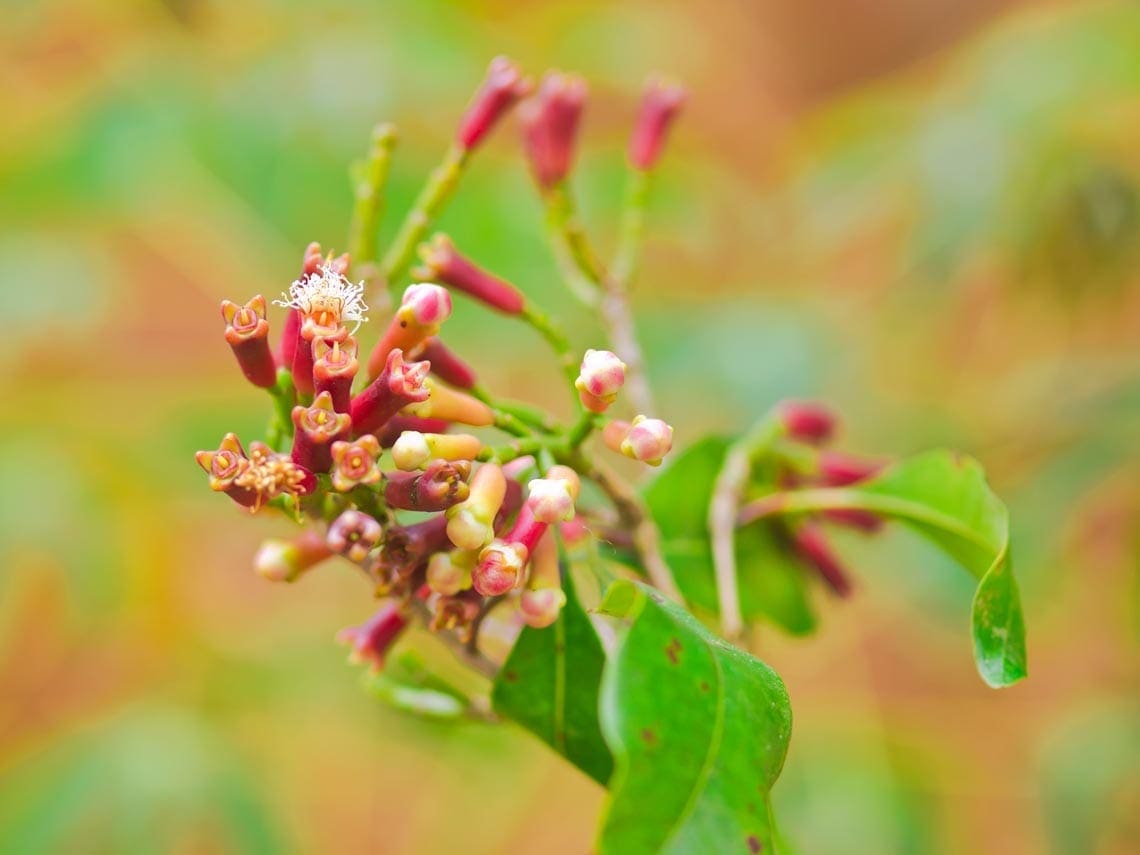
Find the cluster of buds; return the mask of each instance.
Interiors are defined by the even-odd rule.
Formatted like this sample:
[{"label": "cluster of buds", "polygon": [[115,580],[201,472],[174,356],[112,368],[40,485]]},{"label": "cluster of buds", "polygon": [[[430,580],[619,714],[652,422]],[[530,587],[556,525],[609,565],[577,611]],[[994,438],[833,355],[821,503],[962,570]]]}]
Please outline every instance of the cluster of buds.
[{"label": "cluster of buds", "polygon": [[[518,413],[504,409],[479,385],[474,369],[440,338],[457,294],[549,333],[553,322],[536,310],[522,289],[464,256],[446,234],[429,235],[429,211],[416,208],[406,221],[396,270],[374,259],[324,253],[317,242],[304,249],[300,273],[274,304],[284,310],[277,347],[270,346],[269,302],[260,294],[244,303],[223,301],[224,336],[246,380],[271,394],[276,408],[268,442],[249,442],[249,453],[234,434],[227,434],[217,449],[196,455],[210,486],[253,514],[271,508],[306,526],[296,538],[266,540],[253,563],[265,580],[292,583],[335,556],[362,569],[382,603],[371,620],[341,633],[354,658],[380,668],[391,645],[414,620],[463,638],[489,610],[503,604],[517,623],[543,629],[556,621],[566,601],[560,544],[592,536],[577,511],[584,461],[582,445],[599,428],[603,447],[655,467],[670,450],[673,429],[663,421],[638,415],[629,422],[610,417],[630,369],[614,352],[587,349],[572,388],[575,422],[566,425],[526,404]],[[565,180],[571,168],[587,87],[577,76],[550,72],[535,89],[511,61],[496,59],[460,122],[449,163],[457,169],[519,101],[525,153],[539,187],[549,191]],[[650,85],[629,152],[634,170],[651,169],[680,101],[679,91]],[[357,338],[368,319],[365,282],[379,270],[394,283],[411,263],[417,244],[421,261],[368,351]],[[496,447],[485,429],[510,433],[509,442]],[[574,364],[574,353],[561,352],[562,365]]]},{"label": "cluster of buds", "polygon": [[[794,455],[798,466],[783,465],[778,474],[779,487],[790,489],[809,487],[842,487],[852,485],[874,477],[889,463],[887,459],[858,456],[825,448],[837,434],[838,420],[828,408],[814,402],[790,401],[779,406],[777,414],[784,436],[807,453]],[[833,508],[786,525],[793,554],[839,596],[848,596],[852,589],[850,574],[832,547],[821,522],[825,520],[867,533],[876,533],[885,524],[881,517],[869,511],[859,509]]]}]

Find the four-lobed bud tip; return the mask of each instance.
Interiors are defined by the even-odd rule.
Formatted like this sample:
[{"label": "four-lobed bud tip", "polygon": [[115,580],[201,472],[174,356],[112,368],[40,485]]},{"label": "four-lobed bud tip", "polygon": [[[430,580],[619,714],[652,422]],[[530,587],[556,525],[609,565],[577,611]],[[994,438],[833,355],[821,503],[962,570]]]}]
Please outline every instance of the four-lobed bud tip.
[{"label": "four-lobed bud tip", "polygon": [[517,65],[507,58],[500,55],[491,61],[484,80],[462,118],[457,129],[456,142],[463,151],[469,151],[478,146],[491,130],[519,99],[530,93],[531,82],[523,77]]},{"label": "four-lobed bud tip", "polygon": [[575,384],[582,405],[591,412],[602,413],[614,402],[625,381],[627,366],[612,351],[588,349],[584,354]]},{"label": "four-lobed bud tip", "polygon": [[629,161],[634,168],[641,171],[651,170],[660,158],[668,132],[684,103],[686,96],[684,88],[661,77],[653,77],[648,82],[644,90],[637,120],[630,140],[628,152]]},{"label": "four-lobed bud tip", "polygon": [[536,182],[544,190],[550,189],[564,180],[573,165],[578,128],[587,93],[586,81],[576,75],[550,71],[543,78],[535,95],[522,104],[519,115],[525,152]]},{"label": "four-lobed bud tip", "polygon": [[609,448],[630,458],[657,467],[672,448],[673,428],[662,420],[638,415],[631,423],[615,420],[608,423],[603,430],[603,440]]}]

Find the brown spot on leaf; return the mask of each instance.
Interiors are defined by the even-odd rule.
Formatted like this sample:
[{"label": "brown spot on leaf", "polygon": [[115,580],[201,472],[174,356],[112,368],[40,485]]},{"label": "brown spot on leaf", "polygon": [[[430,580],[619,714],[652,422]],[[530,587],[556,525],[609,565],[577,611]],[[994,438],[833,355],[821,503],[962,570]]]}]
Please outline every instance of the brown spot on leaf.
[{"label": "brown spot on leaf", "polygon": [[702,692],[709,692],[710,686],[707,681],[702,680],[699,687]]},{"label": "brown spot on leaf", "polygon": [[517,672],[513,670],[510,670],[503,673],[503,678],[506,682],[513,683],[517,682],[519,678]]},{"label": "brown spot on leaf", "polygon": [[640,734],[642,741],[646,743],[646,745],[652,746],[657,744],[658,738],[657,733],[651,728],[644,728]]},{"label": "brown spot on leaf", "polygon": [[756,855],[762,851],[762,843],[754,834],[747,837],[747,843],[749,852]]},{"label": "brown spot on leaf", "polygon": [[665,648],[665,653],[671,664],[675,665],[679,664],[679,655],[682,649],[682,643],[674,636]]}]

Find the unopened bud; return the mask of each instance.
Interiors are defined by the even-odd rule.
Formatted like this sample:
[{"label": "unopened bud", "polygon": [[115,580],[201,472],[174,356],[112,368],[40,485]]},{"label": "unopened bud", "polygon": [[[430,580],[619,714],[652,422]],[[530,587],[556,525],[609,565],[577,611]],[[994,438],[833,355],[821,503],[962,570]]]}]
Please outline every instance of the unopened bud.
[{"label": "unopened bud", "polygon": [[494,413],[488,405],[470,395],[457,391],[435,381],[428,377],[423,384],[430,391],[425,400],[407,405],[403,410],[404,414],[424,418],[434,418],[474,426],[488,426],[494,423]]},{"label": "unopened bud", "polygon": [[526,548],[517,543],[510,543],[496,540],[484,547],[480,553],[478,561],[472,572],[473,587],[482,596],[498,596],[508,592],[522,583],[524,570],[528,555]]},{"label": "unopened bud", "polygon": [[644,91],[637,120],[630,142],[628,154],[630,162],[636,169],[644,171],[652,169],[660,157],[668,131],[684,103],[686,95],[684,88],[656,77],[650,79]]},{"label": "unopened bud", "polygon": [[324,539],[318,532],[309,530],[290,540],[275,538],[265,539],[254,557],[254,570],[269,582],[294,582],[304,573],[333,554],[326,544]]},{"label": "unopened bud", "polygon": [[778,416],[789,438],[801,442],[814,445],[821,445],[830,440],[835,432],[837,424],[837,419],[834,413],[822,404],[806,401],[787,401],[778,406]]},{"label": "unopened bud", "polygon": [[543,78],[535,96],[523,104],[520,110],[524,147],[534,178],[541,188],[548,189],[565,179],[573,163],[578,128],[587,93],[586,83],[577,75],[549,72]]},{"label": "unopened bud", "polygon": [[487,463],[480,466],[471,479],[469,497],[463,502],[455,505],[447,511],[447,536],[457,548],[469,550],[480,549],[494,537],[493,527],[495,518],[503,504],[507,489],[507,481],[499,465]]},{"label": "unopened bud", "polygon": [[626,365],[613,353],[609,351],[591,349],[586,351],[581,363],[579,376],[575,382],[582,405],[592,412],[599,413],[604,412],[615,399],[625,380]]},{"label": "unopened bud", "polygon": [[[618,447],[621,453],[626,456],[652,466],[659,465],[672,446],[673,428],[662,420],[648,418],[639,414],[629,426]],[[616,438],[616,434],[624,423],[610,423],[620,426],[612,430],[608,424],[603,433],[603,440],[607,445],[611,445]]]},{"label": "unopened bud", "polygon": [[528,495],[527,503],[536,520],[543,523],[552,524],[572,519],[575,513],[574,498],[571,493],[571,485],[566,479],[547,478],[531,480],[528,485]]},{"label": "unopened bud", "polygon": [[492,308],[509,315],[519,315],[525,307],[525,298],[514,286],[479,267],[458,252],[450,238],[443,234],[436,234],[429,243],[420,244],[419,253],[424,265],[415,271],[416,276],[443,284],[467,294]]},{"label": "unopened bud", "polygon": [[416,358],[428,361],[431,365],[431,372],[445,382],[459,389],[471,389],[477,384],[477,376],[473,368],[444,344],[440,337],[436,336],[427,340],[416,352]]},{"label": "unopened bud", "polygon": [[848,486],[868,479],[878,474],[888,463],[883,459],[860,457],[840,452],[824,451],[819,454],[818,463],[818,480],[821,485],[831,487]]},{"label": "unopened bud", "polygon": [[388,651],[409,623],[397,604],[389,602],[382,605],[378,611],[362,625],[344,629],[337,636],[337,640],[350,646],[350,661],[355,664],[368,663],[373,671],[381,671]]},{"label": "unopened bud", "polygon": [[446,289],[438,285],[427,283],[411,284],[406,290],[401,303],[384,334],[370,355],[368,363],[369,377],[375,377],[382,370],[391,352],[396,349],[411,353],[429,338],[437,334],[442,324],[450,316],[452,307],[450,295]]},{"label": "unopened bud", "polygon": [[461,120],[457,131],[456,142],[464,151],[474,149],[518,99],[529,93],[531,86],[530,82],[523,78],[517,66],[505,56],[495,57],[489,65],[485,79],[473,98]]},{"label": "unopened bud", "polygon": [[821,527],[813,523],[804,523],[793,533],[793,548],[800,558],[816,571],[826,584],[839,596],[846,597],[851,593],[851,583],[846,569],[831,547]]},{"label": "unopened bud", "polygon": [[434,458],[452,461],[473,460],[484,445],[479,438],[469,434],[447,434],[423,433],[416,431],[405,431],[392,447],[392,456],[397,468],[408,471],[421,468]]},{"label": "unopened bud", "polygon": [[477,555],[474,551],[454,550],[447,552],[439,552],[433,555],[429,561],[426,573],[426,583],[432,591],[442,595],[453,595],[470,588],[472,583],[472,571]]}]

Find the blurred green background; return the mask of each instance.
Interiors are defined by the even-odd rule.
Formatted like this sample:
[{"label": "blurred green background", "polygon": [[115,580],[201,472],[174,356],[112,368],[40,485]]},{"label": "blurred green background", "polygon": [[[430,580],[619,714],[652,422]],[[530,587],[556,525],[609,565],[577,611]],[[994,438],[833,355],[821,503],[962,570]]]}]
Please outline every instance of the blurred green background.
[{"label": "blurred green background", "polygon": [[[775,804],[802,853],[1129,853],[1140,844],[1138,641],[1140,473],[1140,6],[1134,3],[1030,4],[988,0],[758,0],[754,2],[372,2],[7,2],[0,33],[0,318],[0,713],[0,852],[170,852],[585,853],[604,794],[517,729],[442,725],[400,716],[365,693],[332,636],[370,611],[356,576],[332,566],[295,587],[266,585],[248,569],[260,537],[289,530],[281,521],[247,519],[207,489],[191,455],[230,430],[255,435],[267,402],[243,383],[220,336],[217,301],[283,290],[310,239],[341,249],[351,200],[345,171],[377,119],[395,120],[401,131],[386,234],[440,154],[489,57],[507,52],[533,73],[552,66],[584,72],[592,84],[576,181],[591,230],[608,248],[620,200],[624,142],[642,78],[659,69],[686,81],[692,96],[653,194],[646,264],[634,299],[661,409],[685,443],[709,429],[741,428],[783,396],[824,396],[846,413],[845,446],[885,454],[949,444],[980,457],[1011,507],[1030,638],[1031,679],[997,694],[978,680],[967,649],[968,577],[901,535],[850,545],[860,590],[849,603],[820,599],[823,633],[804,640],[763,633],[756,648],[787,680],[797,727]],[[467,251],[567,317],[581,346],[600,344],[596,326],[563,293],[544,245],[540,210],[509,122],[479,154],[442,224]],[[559,405],[532,333],[458,302],[450,336],[497,391]]]}]

